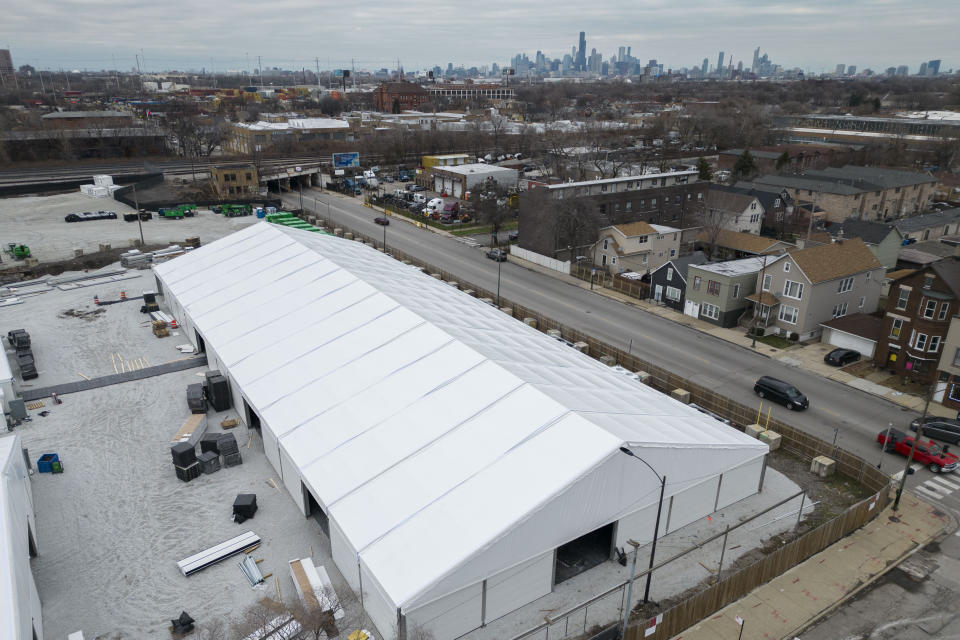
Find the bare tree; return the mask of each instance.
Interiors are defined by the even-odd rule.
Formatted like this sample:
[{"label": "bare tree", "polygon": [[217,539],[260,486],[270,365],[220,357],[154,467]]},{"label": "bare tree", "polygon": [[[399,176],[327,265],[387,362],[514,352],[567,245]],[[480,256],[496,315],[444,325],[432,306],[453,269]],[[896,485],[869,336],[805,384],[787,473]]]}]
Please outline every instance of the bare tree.
[{"label": "bare tree", "polygon": [[711,260],[717,257],[718,240],[720,233],[726,226],[728,217],[725,211],[708,205],[704,211],[699,215],[699,223],[702,228],[701,234],[709,248],[708,256]]}]

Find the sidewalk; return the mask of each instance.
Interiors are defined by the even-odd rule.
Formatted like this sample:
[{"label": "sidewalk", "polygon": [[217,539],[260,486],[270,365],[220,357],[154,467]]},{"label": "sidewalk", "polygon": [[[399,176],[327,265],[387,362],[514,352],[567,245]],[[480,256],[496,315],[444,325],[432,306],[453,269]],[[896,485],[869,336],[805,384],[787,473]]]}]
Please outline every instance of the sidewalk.
[{"label": "sidewalk", "polygon": [[903,495],[899,511],[895,513],[889,508],[859,530],[760,587],[679,635],[672,640],[736,640],[741,630],[734,617],[743,618],[743,640],[794,638],[810,625],[826,615],[915,552],[957,525],[952,517],[907,491]]},{"label": "sidewalk", "polygon": [[[823,356],[835,347],[826,344],[816,343],[779,349],[758,341],[754,348],[752,339],[740,328],[724,328],[687,316],[668,307],[631,297],[614,290],[595,286],[592,290],[599,294],[695,329],[784,363],[839,382],[918,412],[923,410],[924,398],[902,393],[827,365],[823,361]],[[573,276],[554,271],[528,261],[516,258],[511,255],[508,259],[518,265],[564,281],[588,290],[591,284]],[[956,417],[957,413],[935,402],[930,402],[928,414],[944,417]]]}]

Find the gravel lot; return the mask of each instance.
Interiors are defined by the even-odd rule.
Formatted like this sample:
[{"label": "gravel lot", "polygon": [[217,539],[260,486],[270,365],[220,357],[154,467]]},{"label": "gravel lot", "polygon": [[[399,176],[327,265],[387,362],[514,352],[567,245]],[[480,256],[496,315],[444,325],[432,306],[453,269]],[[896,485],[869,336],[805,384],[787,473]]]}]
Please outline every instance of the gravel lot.
[{"label": "gravel lot", "polygon": [[[77,192],[47,196],[31,196],[0,199],[0,247],[13,242],[29,245],[34,257],[42,261],[59,260],[73,257],[75,248],[81,248],[86,253],[95,252],[101,243],[117,248],[132,246],[131,241],[140,238],[138,224],[125,222],[121,216],[134,210],[111,198],[91,198]],[[255,216],[225,218],[208,210],[201,210],[196,217],[179,220],[153,219],[143,223],[144,241],[149,245],[155,244],[182,243],[186,237],[198,236],[204,244],[229,234],[257,221]],[[69,213],[100,210],[115,211],[119,219],[69,223],[64,222],[64,217]],[[9,258],[3,256],[5,264]]]}]

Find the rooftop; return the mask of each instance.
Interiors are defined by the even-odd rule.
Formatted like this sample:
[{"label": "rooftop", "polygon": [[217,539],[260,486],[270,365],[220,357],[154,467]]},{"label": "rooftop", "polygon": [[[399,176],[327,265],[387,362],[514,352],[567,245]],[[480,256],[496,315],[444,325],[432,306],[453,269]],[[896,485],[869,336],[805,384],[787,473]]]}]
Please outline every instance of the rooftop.
[{"label": "rooftop", "polygon": [[960,220],[960,208],[953,208],[922,215],[906,218],[898,221],[894,224],[901,233],[908,233],[914,231],[919,231],[927,228],[936,227]]},{"label": "rooftop", "polygon": [[305,118],[301,119],[292,119],[285,122],[276,122],[260,121],[253,123],[239,123],[235,126],[255,131],[274,131],[297,130],[332,129],[349,129],[349,124],[346,120],[326,118]]},{"label": "rooftop", "polygon": [[711,234],[705,231],[697,235],[696,242],[709,243],[713,240],[717,246],[727,248],[746,253],[758,254],[779,252],[792,245],[776,239],[745,233],[722,229],[717,233],[715,238],[711,238]]},{"label": "rooftop", "polygon": [[839,242],[792,251],[788,254],[813,284],[829,281],[870,270],[884,268],[863,240],[855,238]]},{"label": "rooftop", "polygon": [[842,231],[842,237],[846,239],[859,238],[868,244],[876,245],[881,243],[891,232],[897,233],[895,225],[849,218],[841,223],[830,227],[831,236],[839,237]]},{"label": "rooftop", "polygon": [[62,111],[58,112],[53,112],[42,116],[42,119],[62,119],[85,118],[118,118],[123,117],[132,118],[133,114],[128,112],[116,111]]},{"label": "rooftop", "polygon": [[697,269],[725,276],[737,276],[760,272],[763,268],[765,263],[770,264],[770,258],[758,257],[752,257],[743,259],[714,263],[696,265]]},{"label": "rooftop", "polygon": [[517,175],[517,171],[513,169],[482,163],[474,163],[452,166],[437,167],[434,169],[463,175],[474,174],[499,174],[503,175],[508,173],[513,175]]},{"label": "rooftop", "polygon": [[712,185],[707,194],[707,206],[711,208],[718,209],[723,211],[741,213],[745,211],[754,200],[759,200],[756,196],[736,191],[731,191],[724,189],[715,189]]},{"label": "rooftop", "polygon": [[624,176],[613,178],[574,182],[567,182],[556,184],[547,185],[546,188],[553,190],[608,184],[618,184],[628,182],[637,182],[657,179],[667,177],[694,176],[698,176],[699,172],[695,170],[683,171],[638,175]]},{"label": "rooftop", "polygon": [[876,342],[881,337],[884,323],[883,318],[872,315],[860,313],[857,313],[832,319],[821,324],[826,327],[865,338]]}]

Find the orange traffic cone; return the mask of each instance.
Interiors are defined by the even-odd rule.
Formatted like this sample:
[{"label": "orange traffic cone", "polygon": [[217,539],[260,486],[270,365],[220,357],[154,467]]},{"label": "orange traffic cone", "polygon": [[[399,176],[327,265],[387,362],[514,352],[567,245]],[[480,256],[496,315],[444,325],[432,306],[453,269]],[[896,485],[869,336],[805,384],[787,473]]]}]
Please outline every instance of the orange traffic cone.
[{"label": "orange traffic cone", "polygon": [[121,291],[120,294],[120,299],[121,301],[125,301],[126,299],[126,293],[125,291]]},{"label": "orange traffic cone", "polygon": [[171,320],[171,327],[172,329],[176,329],[178,328],[178,324],[176,319],[175,318]]},{"label": "orange traffic cone", "polygon": [[97,295],[95,293],[94,299],[94,303],[95,305],[99,305],[99,299]]}]

